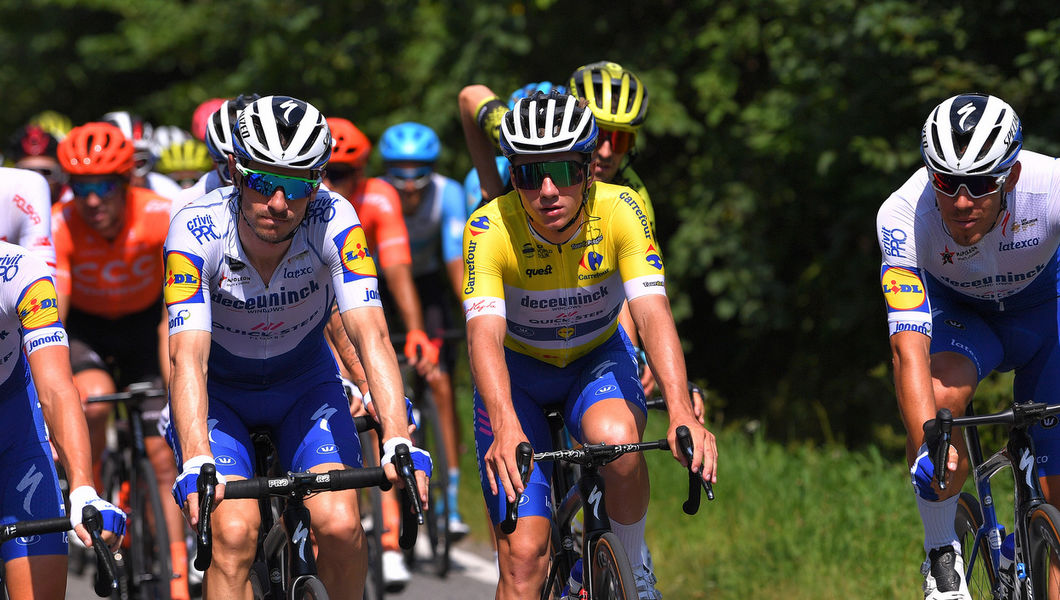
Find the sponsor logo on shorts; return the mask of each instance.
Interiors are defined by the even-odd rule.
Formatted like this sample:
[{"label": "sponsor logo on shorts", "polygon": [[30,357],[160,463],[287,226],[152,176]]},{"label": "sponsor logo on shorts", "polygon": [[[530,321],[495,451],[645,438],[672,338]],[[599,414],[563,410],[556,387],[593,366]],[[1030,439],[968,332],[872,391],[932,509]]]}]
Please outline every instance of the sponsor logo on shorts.
[{"label": "sponsor logo on shorts", "polygon": [[25,546],[30,546],[35,544],[41,541],[43,537],[36,535],[32,535],[34,536],[19,537],[15,540],[18,545]]},{"label": "sponsor logo on shorts", "polygon": [[954,328],[961,330],[965,330],[966,328],[964,324],[956,320],[952,319],[945,319],[944,323]]},{"label": "sponsor logo on shorts", "polygon": [[220,465],[231,466],[236,464],[235,458],[225,455],[215,456],[215,463]]},{"label": "sponsor logo on shorts", "polygon": [[600,395],[612,392],[618,390],[617,386],[611,384],[600,387],[595,393],[595,395]]},{"label": "sponsor logo on shorts", "polygon": [[339,450],[335,444],[323,444],[317,448],[316,452],[321,455],[332,454],[336,454]]}]

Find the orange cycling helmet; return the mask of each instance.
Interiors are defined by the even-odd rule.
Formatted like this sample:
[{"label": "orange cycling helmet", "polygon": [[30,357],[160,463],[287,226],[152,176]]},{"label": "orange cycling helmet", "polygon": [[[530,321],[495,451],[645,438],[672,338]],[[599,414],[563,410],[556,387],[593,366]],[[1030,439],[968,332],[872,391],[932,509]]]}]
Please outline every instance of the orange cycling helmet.
[{"label": "orange cycling helmet", "polygon": [[348,119],[331,117],[326,120],[332,136],[333,146],[330,162],[349,164],[361,169],[366,163],[371,149],[371,143],[367,136],[362,132]]},{"label": "orange cycling helmet", "polygon": [[127,174],[131,172],[134,166],[134,145],[124,136],[119,128],[108,123],[92,122],[72,129],[58,145],[58,160],[63,170],[72,175],[100,175]]}]

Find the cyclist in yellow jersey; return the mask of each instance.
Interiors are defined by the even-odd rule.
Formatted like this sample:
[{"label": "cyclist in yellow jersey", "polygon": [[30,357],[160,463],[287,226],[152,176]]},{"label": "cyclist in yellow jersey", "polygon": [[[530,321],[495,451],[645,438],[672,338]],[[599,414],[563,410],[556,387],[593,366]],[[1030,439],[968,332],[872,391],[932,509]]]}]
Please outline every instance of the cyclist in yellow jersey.
[{"label": "cyclist in yellow jersey", "polygon": [[[550,525],[548,463],[534,469],[525,487],[518,476],[515,447],[526,440],[538,451],[549,449],[550,439],[542,408],[561,406],[569,431],[584,443],[628,443],[640,441],[647,413],[632,348],[616,317],[627,298],[636,324],[654,334],[645,341],[648,357],[657,374],[670,415],[668,438],[675,449],[675,429],[682,424],[691,429],[694,445],[693,469],[702,467],[703,479],[716,481],[715,437],[698,422],[689,402],[684,361],[665,291],[662,259],[639,194],[628,188],[593,181],[590,163],[598,132],[592,114],[573,97],[555,92],[520,99],[502,121],[500,146],[512,163],[511,174],[516,189],[473,213],[464,230],[465,274],[463,293],[471,367],[475,385],[476,441],[483,491],[495,527],[500,573],[497,598],[537,597],[546,575]],[[659,598],[642,539],[650,490],[644,457],[633,453],[602,469],[613,528],[629,556],[642,599]],[[498,529],[506,501],[513,501],[522,493],[519,525],[511,535]]]}]

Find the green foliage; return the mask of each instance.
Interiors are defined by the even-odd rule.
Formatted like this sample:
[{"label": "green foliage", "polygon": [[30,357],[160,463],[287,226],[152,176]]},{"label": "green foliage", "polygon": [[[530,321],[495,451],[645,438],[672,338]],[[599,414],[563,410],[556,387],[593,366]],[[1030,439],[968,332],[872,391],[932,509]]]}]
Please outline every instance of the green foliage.
[{"label": "green foliage", "polygon": [[250,92],[288,94],[309,99],[327,114],[351,118],[373,139],[394,122],[415,118],[437,129],[444,143],[441,170],[460,179],[469,167],[456,108],[456,94],[467,83],[486,83],[503,96],[528,81],[564,82],[578,65],[607,58],[637,71],[650,91],[650,115],[640,138],[636,168],[651,191],[666,255],[671,296],[694,378],[710,383],[719,419],[763,419],[772,435],[785,439],[830,439],[851,445],[875,441],[900,454],[892,428],[899,427],[890,383],[884,309],[876,286],[880,257],[874,234],[875,213],[882,201],[918,167],[919,128],[931,106],[955,92],[977,90],[1002,95],[1019,110],[1027,129],[1027,148],[1060,153],[1060,113],[1052,109],[1059,73],[1060,24],[1053,2],[1004,0],[988,7],[978,2],[771,0],[660,0],[648,3],[582,3],[518,0],[496,3],[430,0],[284,2],[280,0],[141,0],[0,0],[0,82],[7,108],[0,117],[0,131],[10,131],[44,108],[56,109],[83,123],[116,108],[134,109],[153,122],[188,126],[192,109],[207,98]]}]

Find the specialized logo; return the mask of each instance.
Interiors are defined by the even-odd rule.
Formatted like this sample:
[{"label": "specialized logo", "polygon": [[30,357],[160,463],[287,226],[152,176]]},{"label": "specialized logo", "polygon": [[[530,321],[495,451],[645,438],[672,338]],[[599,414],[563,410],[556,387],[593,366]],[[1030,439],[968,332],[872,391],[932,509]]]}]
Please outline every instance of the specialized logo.
[{"label": "specialized logo", "polygon": [[893,309],[900,310],[906,310],[915,309],[923,306],[927,298],[922,282],[915,270],[899,267],[884,267],[882,275],[882,287],[888,306]]},{"label": "specialized logo", "polygon": [[662,270],[663,266],[662,260],[653,245],[649,244],[645,259],[650,265],[658,270]]},{"label": "specialized logo", "polygon": [[490,223],[488,217],[484,216],[480,216],[472,220],[468,224],[470,233],[474,236],[476,236],[490,229]]},{"label": "specialized logo", "polygon": [[595,271],[599,268],[603,261],[603,256],[594,251],[590,251],[584,254],[579,264],[584,269]]},{"label": "specialized logo", "polygon": [[610,360],[606,360],[606,361],[598,365],[592,369],[591,374],[594,379],[598,379],[602,377],[606,371],[612,367],[617,366],[616,362]]},{"label": "specialized logo", "polygon": [[329,406],[327,403],[318,409],[311,417],[312,422],[319,420],[318,427],[324,431],[330,432],[330,426],[328,422],[329,420],[338,410]]},{"label": "specialized logo", "polygon": [[1034,464],[1034,460],[1029,449],[1025,448],[1020,458],[1019,469],[1025,473],[1025,480],[1029,489],[1032,485],[1031,478],[1031,468]]},{"label": "specialized logo", "polygon": [[303,522],[300,520],[292,536],[292,542],[298,545],[299,551],[299,555],[304,562],[305,560],[305,545],[308,538],[308,531],[305,527]]},{"label": "specialized logo", "polygon": [[973,120],[971,124],[966,124],[967,120],[972,116],[976,109],[975,103],[969,102],[956,111],[960,118],[958,122],[958,126],[961,131],[967,131],[968,126],[974,126],[978,121],[978,119]]},{"label": "specialized logo", "polygon": [[369,251],[363,227],[358,224],[345,230],[333,238],[339,253],[340,259],[343,269],[343,281],[350,282],[367,277],[376,277],[376,267]]},{"label": "specialized logo", "polygon": [[19,270],[19,263],[24,255],[22,254],[16,254],[14,255],[6,255],[0,258],[0,278],[5,282],[10,282],[17,274]]},{"label": "specialized logo", "polygon": [[47,277],[42,277],[29,285],[23,292],[17,303],[17,308],[20,321],[24,330],[30,331],[58,324],[59,318],[55,289],[51,279]]},{"label": "specialized logo", "polygon": [[599,487],[594,486],[587,499],[587,501],[593,508],[593,514],[599,518],[599,510],[603,494]]},{"label": "specialized logo", "polygon": [[167,252],[165,263],[164,298],[167,306],[188,302],[193,303],[204,303],[201,292],[201,283],[203,260],[197,256],[177,251]]},{"label": "specialized logo", "polygon": [[16,487],[16,490],[20,492],[26,492],[24,496],[23,508],[26,513],[32,517],[33,513],[31,509],[32,503],[32,497],[43,478],[44,474],[36,469],[36,465],[31,465],[29,469]]}]

